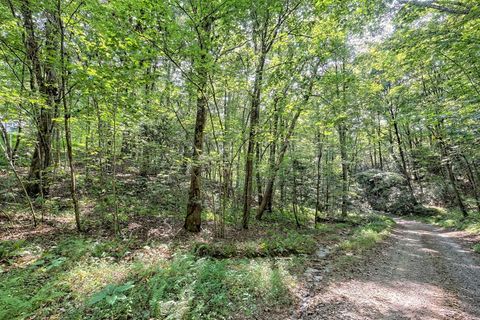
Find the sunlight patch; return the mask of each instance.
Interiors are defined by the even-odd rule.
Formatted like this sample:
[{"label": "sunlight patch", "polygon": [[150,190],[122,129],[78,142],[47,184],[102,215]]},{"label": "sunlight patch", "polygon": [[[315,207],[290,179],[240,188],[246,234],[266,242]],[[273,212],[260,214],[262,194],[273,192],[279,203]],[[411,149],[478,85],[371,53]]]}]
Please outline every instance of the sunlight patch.
[{"label": "sunlight patch", "polygon": [[83,262],[68,272],[64,281],[78,298],[82,299],[110,283],[117,283],[123,281],[126,277],[130,269],[128,265],[110,262],[103,260],[98,261],[94,260]]}]

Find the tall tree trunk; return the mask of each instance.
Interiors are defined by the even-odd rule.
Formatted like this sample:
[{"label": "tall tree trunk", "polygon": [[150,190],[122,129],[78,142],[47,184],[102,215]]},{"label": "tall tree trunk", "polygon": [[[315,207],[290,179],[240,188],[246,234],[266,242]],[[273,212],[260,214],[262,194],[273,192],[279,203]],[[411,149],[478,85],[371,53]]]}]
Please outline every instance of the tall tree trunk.
[{"label": "tall tree trunk", "polygon": [[319,62],[317,62],[314,67],[313,71],[313,75],[310,80],[304,96],[300,106],[298,106],[296,111],[291,121],[290,125],[282,143],[279,153],[278,158],[275,164],[269,171],[269,175],[265,190],[265,193],[256,213],[256,219],[261,220],[264,212],[267,207],[268,200],[272,198],[274,183],[278,172],[280,168],[287,150],[290,140],[294,133],[296,124],[303,110],[303,106],[307,104],[311,96],[315,78],[319,67]]},{"label": "tall tree trunk", "polygon": [[13,160],[8,153],[6,147],[5,148],[3,144],[0,144],[2,147],[6,158],[9,163],[10,168],[14,174],[16,179],[18,182],[28,202],[32,218],[32,222],[34,227],[38,226],[37,225],[37,221],[35,212],[32,201],[31,200],[24,183],[23,182],[13,162]]},{"label": "tall tree trunk", "polygon": [[465,162],[470,182],[476,202],[477,208],[477,212],[479,212],[480,214],[480,197],[479,186],[476,178],[474,172],[473,172],[471,163],[465,155],[466,154],[461,155]]},{"label": "tall tree trunk", "polygon": [[97,130],[98,146],[97,144],[98,152],[98,162],[100,177],[100,184],[103,185],[105,180],[104,177],[105,170],[104,169],[104,144],[103,140],[105,137],[103,121],[101,115],[100,105],[95,97],[92,97],[92,101],[95,108],[97,120]]},{"label": "tall tree trunk", "polygon": [[340,146],[341,166],[342,170],[342,194],[341,213],[344,218],[347,214],[347,209],[348,203],[347,205],[348,195],[348,161],[346,141],[346,128],[344,124],[340,124],[338,127],[338,130]]},{"label": "tall tree trunk", "polygon": [[327,168],[326,175],[325,189],[324,196],[324,208],[328,215],[328,213],[330,209],[330,194],[331,170],[330,165],[331,167],[331,162],[333,162],[334,157],[333,152],[329,149],[327,149],[327,154],[325,158],[325,168]]},{"label": "tall tree trunk", "polygon": [[[47,106],[40,105],[39,112],[36,116],[37,135],[37,139],[29,170],[27,190],[30,195],[34,196],[39,195],[47,195],[49,190],[50,175],[48,171],[51,164],[51,137],[54,124],[53,120],[58,108],[58,82],[53,68],[50,61],[54,61],[57,48],[57,42],[55,39],[53,20],[51,17],[46,19],[45,32],[46,43],[45,45],[46,61],[42,65],[40,59],[40,48],[36,39],[34,23],[29,0],[22,0],[21,9],[25,33],[25,45],[27,57],[31,65],[30,85],[33,92],[37,91],[46,97]],[[49,11],[45,15],[50,16]]]},{"label": "tall tree trunk", "polygon": [[397,144],[401,162],[401,166],[402,172],[407,182],[407,185],[409,189],[414,206],[418,203],[415,196],[411,177],[408,168],[406,158],[404,151],[401,137],[398,125],[396,114],[394,110],[393,106],[389,105],[389,110],[394,129]]},{"label": "tall tree trunk", "polygon": [[442,162],[446,168],[449,181],[454,192],[458,207],[461,211],[464,218],[468,217],[468,213],[457,185],[456,179],[454,174],[451,156],[449,152],[448,147],[442,136],[441,130],[439,128],[437,137],[439,142],[440,149],[442,156]]},{"label": "tall tree trunk", "polygon": [[208,50],[208,46],[205,42],[206,37],[210,37],[210,34],[212,22],[210,18],[203,18],[201,26],[201,30],[202,34],[198,34],[201,53],[198,61],[197,72],[198,79],[197,84],[197,107],[195,128],[194,137],[190,183],[187,208],[187,212],[184,225],[185,229],[190,232],[200,232],[201,228],[202,197],[201,188],[201,178],[202,170],[201,157],[203,150],[204,132],[206,121],[207,98],[205,90],[207,86],[208,76],[208,59],[207,54]]},{"label": "tall tree trunk", "polygon": [[278,158],[275,165],[269,173],[269,177],[266,186],[264,195],[263,200],[258,207],[256,215],[256,219],[261,220],[264,212],[266,208],[268,199],[272,197],[273,187],[275,179],[283,161],[285,155],[291,138],[293,134],[296,123],[301,113],[302,109],[300,107],[295,114],[291,122],[287,133],[282,144],[281,148],[279,152]]},{"label": "tall tree trunk", "polygon": [[316,196],[315,211],[314,222],[316,226],[316,224],[318,219],[318,215],[320,211],[320,198],[321,176],[321,164],[323,152],[323,144],[321,138],[322,134],[318,131],[317,132],[317,155],[316,176]]},{"label": "tall tree trunk", "polygon": [[383,161],[382,151],[381,142],[381,129],[380,114],[377,114],[377,126],[376,133],[377,131],[377,136],[378,152],[380,165],[380,169],[383,170],[384,166]]},{"label": "tall tree trunk", "polygon": [[[279,97],[276,97],[273,106],[274,108],[273,123],[271,127],[271,136],[273,137],[273,141],[271,143],[269,157],[269,174],[274,170],[275,166],[275,162],[277,147],[278,126],[279,118],[279,112],[277,107],[280,99]],[[266,197],[266,206],[265,210],[268,212],[272,212],[273,202],[273,197],[274,189],[272,185],[272,191],[263,195]]]},{"label": "tall tree trunk", "polygon": [[244,229],[248,229],[249,218],[252,199],[252,186],[253,166],[255,141],[258,128],[260,100],[266,55],[263,49],[260,54],[256,69],[250,111],[250,122],[248,143],[245,167],[245,176],[243,198],[243,213],[242,226]]},{"label": "tall tree trunk", "polygon": [[256,157],[255,162],[256,172],[255,174],[256,178],[257,192],[257,196],[258,204],[262,203],[263,196],[262,189],[262,184],[260,172],[261,155],[260,157],[261,152],[260,148],[260,144],[257,140],[256,147],[256,152],[255,150]]},{"label": "tall tree trunk", "polygon": [[57,20],[59,28],[60,36],[61,83],[60,91],[64,114],[64,118],[65,136],[67,148],[67,154],[70,172],[70,191],[74,209],[75,219],[77,229],[80,233],[82,230],[81,225],[79,204],[77,196],[76,185],[75,169],[73,161],[72,139],[71,138],[70,120],[71,114],[67,103],[66,90],[67,73],[65,60],[66,56],[65,45],[65,31],[62,16],[61,5],[61,1],[58,0],[57,5]]}]

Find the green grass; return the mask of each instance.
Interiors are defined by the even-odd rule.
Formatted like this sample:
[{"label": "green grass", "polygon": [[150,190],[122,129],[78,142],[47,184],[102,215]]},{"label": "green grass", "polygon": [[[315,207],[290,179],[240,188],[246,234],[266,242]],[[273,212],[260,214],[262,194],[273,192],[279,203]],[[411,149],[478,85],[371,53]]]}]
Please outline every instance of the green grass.
[{"label": "green grass", "polygon": [[385,239],[390,233],[395,223],[392,219],[384,216],[379,216],[371,219],[373,220],[365,224],[361,225],[356,228],[352,237],[340,243],[339,248],[342,250],[350,252],[361,252],[370,249]]},{"label": "green grass", "polygon": [[89,243],[80,238],[64,239],[56,246],[44,252],[39,258],[24,266],[16,268],[4,273],[0,274],[0,309],[0,319],[19,319],[26,318],[34,314],[40,318],[44,317],[55,309],[55,305],[64,299],[69,293],[68,288],[62,283],[61,278],[64,273],[78,260],[87,252]]},{"label": "green grass", "polygon": [[480,234],[480,214],[475,212],[471,212],[468,218],[464,218],[460,211],[444,211],[440,214],[434,216],[428,217],[416,217],[416,219],[420,219],[421,221],[425,222],[446,228],[466,231],[473,234]]},{"label": "green grass", "polygon": [[478,243],[474,245],[473,248],[474,252],[479,253],[480,255],[480,243]]},{"label": "green grass", "polygon": [[[133,319],[221,319],[233,316],[246,319],[264,316],[264,308],[274,309],[289,308],[294,300],[294,292],[304,268],[307,255],[316,251],[318,239],[337,243],[348,237],[340,246],[345,250],[362,250],[370,247],[382,239],[391,225],[391,220],[384,218],[366,218],[355,215],[341,223],[317,224],[316,228],[293,229],[291,222],[263,222],[269,227],[262,227],[262,236],[230,241],[225,240],[182,247],[174,244],[156,243],[141,244],[119,239],[94,239],[86,236],[68,235],[54,242],[31,242],[19,241],[3,242],[0,246],[1,261],[0,280],[0,319]],[[168,251],[163,257],[157,253]]]},{"label": "green grass", "polygon": [[20,256],[26,245],[26,244],[25,240],[18,240],[16,241],[4,241],[0,243],[0,262],[10,263],[12,261],[19,256]]},{"label": "green grass", "polygon": [[[180,318],[193,319],[214,319],[225,318],[232,314],[242,314],[247,318],[257,313],[261,305],[277,306],[290,304],[292,300],[291,292],[296,282],[293,270],[301,264],[301,259],[275,260],[268,258],[244,259],[225,259],[199,258],[191,254],[179,252],[171,259],[160,260],[153,264],[144,263],[140,260],[117,260],[117,253],[110,249],[115,245],[108,241],[100,244],[89,239],[73,236],[64,240],[46,251],[28,265],[10,269],[0,274],[0,319],[48,318],[53,317],[64,319],[146,319],[155,318],[176,319]],[[13,250],[7,252],[14,252],[18,249],[13,245]]]}]

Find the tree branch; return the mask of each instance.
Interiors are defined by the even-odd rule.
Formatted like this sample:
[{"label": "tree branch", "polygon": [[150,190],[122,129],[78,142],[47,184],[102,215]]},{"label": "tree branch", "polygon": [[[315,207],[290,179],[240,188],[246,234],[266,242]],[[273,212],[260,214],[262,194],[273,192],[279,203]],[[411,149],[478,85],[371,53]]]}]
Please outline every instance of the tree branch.
[{"label": "tree branch", "polygon": [[460,6],[464,7],[464,9],[458,8],[453,8],[438,4],[436,0],[428,1],[424,2],[416,0],[400,0],[399,3],[407,5],[411,5],[419,7],[433,9],[442,12],[458,15],[466,15],[470,13],[471,9],[472,8],[465,5],[466,4],[456,3],[451,3],[456,6]]}]

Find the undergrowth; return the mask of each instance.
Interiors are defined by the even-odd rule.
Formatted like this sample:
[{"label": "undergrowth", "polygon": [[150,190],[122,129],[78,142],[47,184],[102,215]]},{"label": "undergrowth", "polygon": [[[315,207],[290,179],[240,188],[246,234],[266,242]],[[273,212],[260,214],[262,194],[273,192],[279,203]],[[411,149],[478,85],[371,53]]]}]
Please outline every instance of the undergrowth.
[{"label": "undergrowth", "polygon": [[419,218],[425,222],[426,222],[446,228],[451,228],[457,230],[463,230],[475,234],[480,234],[480,214],[478,213],[471,212],[467,218],[464,218],[460,211],[446,211],[441,214],[430,217],[425,217]]},{"label": "undergrowth", "polygon": [[[322,239],[337,243],[346,237],[353,237],[340,245],[346,250],[356,250],[369,247],[383,237],[391,221],[385,218],[366,218],[353,214],[348,220],[338,223],[320,223],[314,228],[291,229],[291,221],[279,222],[262,236],[229,241],[205,242],[183,248],[155,242],[142,244],[132,243],[128,239],[102,238],[93,238],[71,234],[52,242],[43,243],[43,248],[37,249],[24,241],[5,241],[0,246],[0,297],[0,319],[223,319],[232,317],[245,319],[259,317],[266,310],[288,308],[295,300],[294,290],[298,285],[298,275],[303,272],[307,256],[316,250],[318,240]],[[136,253],[155,255],[160,247],[172,251],[168,255],[153,262]]]},{"label": "undergrowth", "polygon": [[367,223],[356,228],[352,237],[351,238],[340,243],[339,248],[346,251],[353,252],[361,252],[369,249],[373,247],[386,238],[390,233],[395,223],[392,219],[384,216],[377,216],[371,221]]}]

